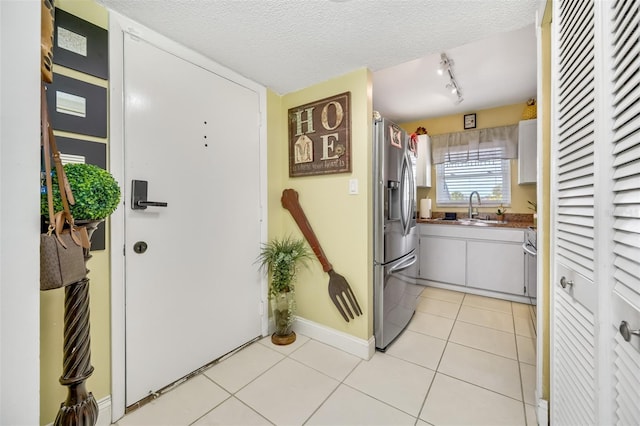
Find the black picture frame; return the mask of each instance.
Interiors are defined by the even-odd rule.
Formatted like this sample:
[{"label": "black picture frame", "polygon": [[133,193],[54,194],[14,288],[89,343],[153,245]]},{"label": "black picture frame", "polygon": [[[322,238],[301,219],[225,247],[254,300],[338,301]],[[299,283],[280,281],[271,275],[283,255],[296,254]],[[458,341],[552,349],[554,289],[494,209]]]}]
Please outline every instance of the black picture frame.
[{"label": "black picture frame", "polygon": [[[56,130],[66,131],[74,133],[88,135],[105,138],[107,137],[107,89],[99,86],[58,74],[54,74],[53,82],[47,88],[47,100],[49,107],[50,120],[52,127]],[[61,92],[80,97],[85,99],[86,105],[86,112],[85,116],[78,116],[65,113],[58,111],[57,99],[56,92]]]},{"label": "black picture frame", "polygon": [[463,119],[464,129],[472,129],[476,128],[476,116],[475,112],[470,114],[465,114]]},{"label": "black picture frame", "polygon": [[[55,72],[55,64],[61,65],[99,78],[107,80],[109,71],[108,62],[108,31],[63,10],[55,8],[53,60]],[[75,39],[82,40],[85,50],[83,54],[61,47],[58,39],[60,28],[72,32]]]}]

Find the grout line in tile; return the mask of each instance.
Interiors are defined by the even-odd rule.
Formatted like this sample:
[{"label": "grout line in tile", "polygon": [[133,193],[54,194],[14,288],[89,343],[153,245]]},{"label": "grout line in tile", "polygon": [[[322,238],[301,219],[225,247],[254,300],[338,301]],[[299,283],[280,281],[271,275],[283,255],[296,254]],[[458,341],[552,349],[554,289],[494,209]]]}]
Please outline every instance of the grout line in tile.
[{"label": "grout line in tile", "polygon": [[419,413],[418,411],[418,416],[412,415],[414,414],[409,413],[398,407],[397,407],[375,397],[375,396],[354,387],[346,383],[340,383],[345,386],[350,388],[355,391],[365,395],[385,405],[403,413],[413,418],[419,418]]},{"label": "grout line in tile", "polygon": [[530,305],[529,308],[529,316],[531,320],[532,324],[533,331],[535,335],[534,338],[537,338],[537,315],[536,308],[533,307],[538,305]]},{"label": "grout line in tile", "polygon": [[193,426],[196,422],[210,413],[221,405],[225,402],[233,398],[265,420],[272,425],[276,426],[276,425],[260,413],[240,399],[234,396],[235,395],[230,395],[229,398],[225,399],[224,401],[217,405],[197,419],[188,426]]},{"label": "grout line in tile", "polygon": [[447,342],[449,343],[460,346],[466,348],[482,352],[487,354],[492,355],[499,357],[500,357],[506,360],[520,362],[517,360],[517,356],[516,354],[516,359],[507,357],[507,356],[502,355],[498,354],[474,347],[468,346],[467,345],[456,342],[450,341],[452,342]]},{"label": "grout line in tile", "polygon": [[[516,335],[515,330],[515,325],[514,328],[514,332],[502,330],[497,328],[489,327],[485,325],[481,324],[479,324],[461,319],[457,319],[456,322],[460,321],[462,323],[469,324],[480,327],[486,329],[503,333],[507,334]],[[452,328],[455,327],[455,322]]]},{"label": "grout line in tile", "polygon": [[492,389],[481,386],[475,383],[464,380],[458,377],[453,376],[442,372],[437,372],[437,374],[441,374],[442,375],[462,382],[473,386],[493,393],[510,399],[519,402],[524,402],[522,401],[505,394],[496,391]]},{"label": "grout line in tile", "polygon": [[480,306],[472,304],[471,303],[473,302],[466,304],[463,303],[463,305],[469,307],[483,310],[493,312],[505,314],[510,315],[508,314],[513,315],[513,310],[512,303],[509,304],[509,312],[505,312],[504,310],[494,309],[484,306]]},{"label": "grout line in tile", "polygon": [[444,355],[449,344],[452,333],[459,316],[462,305],[463,305],[466,293],[461,300],[457,310],[456,317],[452,320],[454,321],[451,327],[447,336],[443,350],[437,363],[435,373],[431,382],[428,388],[422,403],[416,419],[416,426],[417,424],[427,399],[432,388],[441,363],[443,359]]},{"label": "grout line in tile", "polygon": [[512,319],[514,330],[514,340],[516,347],[516,357],[518,365],[518,373],[519,377],[520,387],[522,402],[522,408],[524,416],[525,422],[526,425],[526,405],[524,395],[524,388],[523,384],[521,366],[520,362],[518,346],[516,329],[515,320],[515,315],[512,315]]},{"label": "grout line in tile", "polygon": [[[285,356],[283,358],[279,360],[271,366],[259,374],[247,383],[234,392],[229,391],[219,384],[211,379],[214,383],[222,388],[233,396],[235,397],[238,392],[239,392],[248,386],[256,380],[261,377],[274,367],[289,357]],[[239,398],[236,398],[241,401],[243,401]],[[279,353],[283,356],[285,354]]]},{"label": "grout line in tile", "polygon": [[189,423],[189,426],[193,425],[201,419],[210,413],[222,404],[235,396],[229,394],[229,396],[219,403],[214,406],[203,414],[194,420],[193,422]]},{"label": "grout line in tile", "polygon": [[309,421],[316,413],[328,400],[331,396],[335,393],[342,383],[341,381],[329,394],[313,411],[302,423],[302,425],[306,425]]}]

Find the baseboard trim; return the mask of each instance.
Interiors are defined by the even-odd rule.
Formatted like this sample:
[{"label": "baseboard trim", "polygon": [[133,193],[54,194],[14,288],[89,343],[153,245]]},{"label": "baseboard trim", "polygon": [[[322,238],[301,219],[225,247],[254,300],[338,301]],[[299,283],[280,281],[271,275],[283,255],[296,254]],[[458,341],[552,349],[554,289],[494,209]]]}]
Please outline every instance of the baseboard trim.
[{"label": "baseboard trim", "polygon": [[375,351],[375,339],[373,336],[366,340],[355,337],[351,335],[328,327],[297,316],[292,328],[299,334],[304,335],[318,341],[329,345],[366,360],[370,360]]},{"label": "baseboard trim", "polygon": [[96,426],[107,426],[111,425],[112,416],[111,409],[111,395],[109,395],[97,401],[99,410],[99,413],[97,421]]},{"label": "baseboard trim", "polygon": [[543,399],[538,399],[538,403],[536,412],[537,418],[537,422],[538,426],[548,426],[549,413],[548,410],[548,401]]}]

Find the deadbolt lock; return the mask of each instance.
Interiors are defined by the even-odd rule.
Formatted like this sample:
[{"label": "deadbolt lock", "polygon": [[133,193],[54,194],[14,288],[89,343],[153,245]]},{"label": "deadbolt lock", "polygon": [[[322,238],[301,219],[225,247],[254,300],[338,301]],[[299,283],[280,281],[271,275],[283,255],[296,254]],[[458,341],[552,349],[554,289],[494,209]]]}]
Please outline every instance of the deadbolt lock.
[{"label": "deadbolt lock", "polygon": [[135,243],[133,247],[134,251],[135,252],[139,254],[145,253],[148,247],[147,243],[143,241],[139,241]]}]

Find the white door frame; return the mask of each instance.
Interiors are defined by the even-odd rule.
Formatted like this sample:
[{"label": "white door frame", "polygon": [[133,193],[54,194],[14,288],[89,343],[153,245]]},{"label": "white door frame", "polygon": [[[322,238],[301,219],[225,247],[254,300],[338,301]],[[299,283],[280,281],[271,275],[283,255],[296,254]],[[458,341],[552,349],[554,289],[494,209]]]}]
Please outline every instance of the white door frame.
[{"label": "white door frame", "polygon": [[[123,78],[124,32],[143,39],[151,44],[258,93],[260,100],[260,199],[261,241],[267,241],[267,166],[266,143],[267,139],[266,124],[266,88],[167,38],[113,11],[109,11],[110,109],[110,134],[109,138],[110,168],[111,172],[122,188],[124,184],[124,83]],[[111,217],[111,377],[112,423],[123,416],[126,408],[125,395],[126,374],[125,366],[125,258],[123,253],[125,228],[124,219],[124,206],[122,205]],[[267,279],[263,276],[261,286],[263,306],[267,306]],[[265,308],[262,315],[262,335],[266,335],[268,330],[268,314]]]},{"label": "white door frame", "polygon": [[3,120],[0,126],[0,249],[0,391],[0,424],[37,424],[40,420],[40,306],[39,269],[34,266],[39,264],[39,198],[34,193],[40,185],[38,172],[40,165],[40,40],[41,2],[20,2],[0,1],[0,108]]}]

